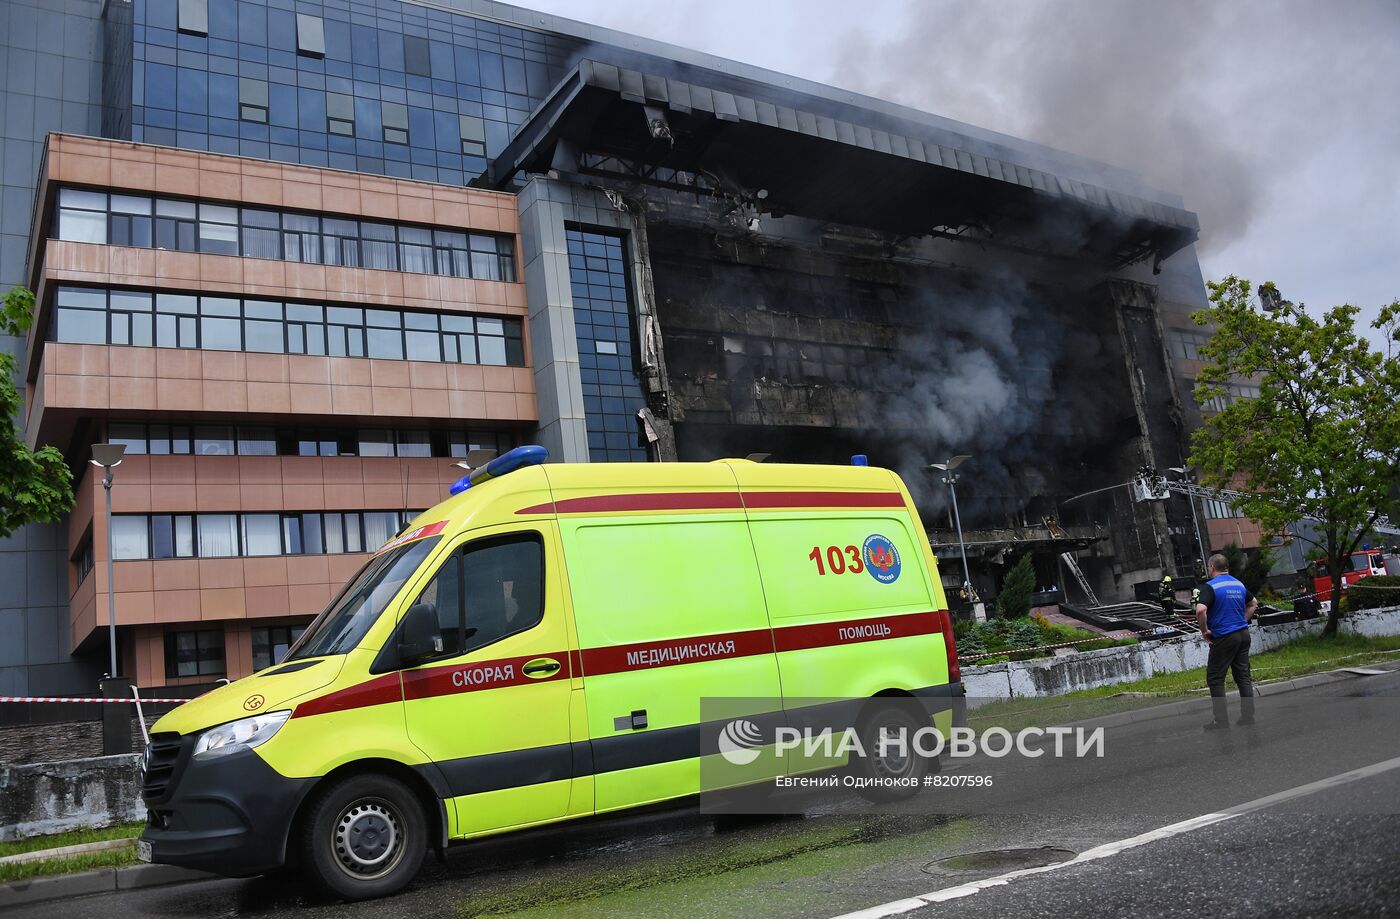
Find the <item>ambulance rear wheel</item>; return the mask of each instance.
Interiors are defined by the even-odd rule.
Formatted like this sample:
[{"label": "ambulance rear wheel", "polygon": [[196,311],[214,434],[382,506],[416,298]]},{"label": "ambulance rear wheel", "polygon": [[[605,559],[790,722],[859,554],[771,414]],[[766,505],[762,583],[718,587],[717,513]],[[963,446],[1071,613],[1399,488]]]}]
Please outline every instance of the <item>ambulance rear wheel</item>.
[{"label": "ambulance rear wheel", "polygon": [[[874,803],[884,803],[906,799],[918,794],[923,778],[933,770],[929,758],[920,754],[914,739],[915,732],[931,723],[921,705],[912,699],[906,703],[891,700],[883,703],[863,715],[858,726],[858,735],[864,755],[852,757],[851,769],[858,782],[855,789],[865,799]],[[891,742],[881,743],[882,736],[891,738]]]},{"label": "ambulance rear wheel", "polygon": [[346,899],[365,899],[392,894],[407,885],[418,872],[427,851],[427,818],[419,801],[411,789],[390,776],[363,773],[337,782],[317,798],[303,823],[301,843],[302,863],[310,876],[325,892]]}]

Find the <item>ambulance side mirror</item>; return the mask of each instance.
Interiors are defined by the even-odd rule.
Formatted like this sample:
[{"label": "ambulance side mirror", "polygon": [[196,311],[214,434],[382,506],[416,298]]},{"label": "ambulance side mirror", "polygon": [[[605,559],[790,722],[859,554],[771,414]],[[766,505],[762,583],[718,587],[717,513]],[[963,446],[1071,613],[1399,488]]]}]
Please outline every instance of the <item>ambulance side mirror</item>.
[{"label": "ambulance side mirror", "polygon": [[409,608],[400,624],[398,645],[399,667],[409,667],[434,657],[444,651],[436,607],[429,603],[418,603]]}]

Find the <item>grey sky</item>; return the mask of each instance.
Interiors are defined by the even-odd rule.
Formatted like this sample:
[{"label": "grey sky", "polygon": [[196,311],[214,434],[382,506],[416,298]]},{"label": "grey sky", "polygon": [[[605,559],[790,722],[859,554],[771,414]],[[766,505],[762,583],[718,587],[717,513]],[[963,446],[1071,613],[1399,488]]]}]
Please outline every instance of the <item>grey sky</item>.
[{"label": "grey sky", "polygon": [[1159,187],[1179,193],[1202,220],[1201,260],[1208,279],[1231,274],[1276,281],[1287,297],[1316,308],[1347,301],[1362,307],[1368,320],[1380,305],[1400,297],[1400,1],[1346,0],[1330,3],[1289,0],[1066,0],[1062,2],[919,0],[523,0],[522,5],[866,93],[1131,168]]}]

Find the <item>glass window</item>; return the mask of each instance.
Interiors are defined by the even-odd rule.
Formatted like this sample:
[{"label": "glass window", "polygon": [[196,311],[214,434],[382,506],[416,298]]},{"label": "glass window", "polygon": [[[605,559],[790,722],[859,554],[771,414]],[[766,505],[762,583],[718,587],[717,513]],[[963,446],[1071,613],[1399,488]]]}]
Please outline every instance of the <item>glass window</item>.
[{"label": "glass window", "polygon": [[543,555],[539,538],[532,534],[468,548],[463,565],[466,601],[467,651],[481,648],[509,635],[528,629],[541,621],[543,613]]},{"label": "glass window", "polygon": [[437,616],[443,649],[443,656],[451,656],[461,653],[465,643],[465,610],[462,573],[462,562],[463,554],[460,550],[453,553],[442,565],[416,600],[415,605],[426,604],[433,608]]},{"label": "glass window", "polygon": [[105,194],[65,188],[59,192],[59,227],[58,238],[62,240],[92,243],[107,243],[107,198]]},{"label": "glass window", "polygon": [[359,242],[359,226],[356,221],[331,218],[323,218],[322,225],[324,262],[328,265],[336,265],[356,268],[360,265]]},{"label": "glass window", "polygon": [[383,134],[383,141],[387,143],[409,144],[408,119],[408,114],[406,105],[400,103],[382,102],[381,106]]},{"label": "glass window", "polygon": [[427,77],[431,77],[430,45],[426,38],[406,35],[403,40],[405,69],[407,73]]},{"label": "glass window", "polygon": [[290,647],[305,630],[304,626],[275,626],[267,628],[256,628],[251,631],[254,672],[258,672],[282,661]]},{"label": "glass window", "polygon": [[236,208],[218,205],[201,204],[199,208],[200,219],[199,226],[199,250],[204,253],[227,255],[239,255],[238,232],[238,212]]},{"label": "glass window", "polygon": [[155,202],[155,248],[179,251],[197,251],[197,240],[196,205],[192,202],[168,200],[162,199]]},{"label": "glass window", "polygon": [[386,543],[395,536],[400,526],[397,512],[367,512],[363,514],[364,532],[364,545],[368,551],[374,551]]},{"label": "glass window", "polygon": [[233,426],[211,425],[202,425],[194,427],[194,453],[198,455],[234,455],[234,450]]},{"label": "glass window", "polygon": [[168,632],[165,637],[165,651],[166,673],[168,678],[222,675],[225,671],[224,648],[224,636],[222,630],[206,630],[195,632]]},{"label": "glass window", "polygon": [[146,429],[144,424],[134,423],[114,423],[109,424],[107,439],[109,443],[125,445],[125,455],[138,455],[147,453]]},{"label": "glass window", "polygon": [[268,120],[268,83],[264,80],[239,77],[239,116],[242,120],[266,124]]},{"label": "glass window", "polygon": [[440,537],[430,537],[405,544],[368,560],[362,569],[316,619],[289,652],[286,659],[291,660],[345,653],[354,648],[422,562],[435,547]]},{"label": "glass window", "polygon": [[428,430],[416,431],[400,431],[397,436],[398,442],[397,455],[401,457],[428,457],[432,456],[431,440]]},{"label": "glass window", "polygon": [[238,427],[237,451],[239,455],[247,455],[270,456],[277,455],[277,443],[275,430],[270,427]]},{"label": "glass window", "polygon": [[144,515],[124,515],[111,517],[113,547],[112,548],[112,560],[150,559],[149,532],[149,519]]},{"label": "glass window", "polygon": [[328,123],[327,127],[328,133],[344,136],[354,136],[355,127],[354,101],[352,96],[338,93],[328,92],[326,98]]},{"label": "glass window", "polygon": [[197,516],[198,540],[198,553],[201,558],[222,557],[238,556],[238,538],[237,515],[231,514],[201,514]]},{"label": "glass window", "polygon": [[150,248],[153,240],[152,203],[151,198],[113,194],[111,198],[108,238],[108,243],[115,245]]},{"label": "glass window", "polygon": [[284,551],[281,536],[281,517],[277,514],[242,514],[241,518],[244,556],[280,555]]},{"label": "glass window", "polygon": [[151,520],[151,558],[158,559],[179,557],[183,558],[194,557],[193,535],[193,518],[189,515],[152,515]]},{"label": "glass window", "polygon": [[323,22],[319,16],[302,13],[298,13],[296,18],[297,30],[298,53],[313,56],[325,56],[325,44]]},{"label": "glass window", "polygon": [[391,225],[362,222],[360,226],[361,245],[363,261],[363,267],[379,269],[396,270],[397,266],[395,228]]},{"label": "glass window", "polygon": [[386,429],[365,429],[360,432],[359,447],[359,456],[374,456],[385,457],[394,455],[395,449],[394,436],[392,432]]},{"label": "glass window", "polygon": [[400,227],[399,232],[399,250],[401,271],[431,274],[434,269],[433,235],[431,230],[414,227]]},{"label": "glass window", "polygon": [[251,352],[285,353],[287,349],[284,337],[284,328],[282,322],[282,303],[274,301],[246,300],[243,304],[244,321],[243,325],[245,342],[244,349]]},{"label": "glass window", "polygon": [[466,278],[470,276],[470,255],[466,233],[437,230],[433,232],[436,255],[436,274]]},{"label": "glass window", "polygon": [[461,144],[461,153],[466,156],[486,157],[485,134],[485,123],[481,118],[468,115],[459,115],[459,132]]},{"label": "glass window", "polygon": [[320,219],[314,215],[284,214],[281,219],[282,223],[283,256],[286,260],[310,263],[321,263]]},{"label": "glass window", "polygon": [[60,342],[71,343],[105,344],[108,340],[106,319],[103,312],[94,310],[74,309],[60,307],[55,310],[55,339]]},{"label": "glass window", "polygon": [[241,246],[241,254],[246,257],[277,259],[282,258],[280,228],[281,218],[278,212],[243,208],[241,212],[242,221]]},{"label": "glass window", "polygon": [[179,0],[178,11],[178,31],[203,36],[208,34],[208,15],[207,0]]}]

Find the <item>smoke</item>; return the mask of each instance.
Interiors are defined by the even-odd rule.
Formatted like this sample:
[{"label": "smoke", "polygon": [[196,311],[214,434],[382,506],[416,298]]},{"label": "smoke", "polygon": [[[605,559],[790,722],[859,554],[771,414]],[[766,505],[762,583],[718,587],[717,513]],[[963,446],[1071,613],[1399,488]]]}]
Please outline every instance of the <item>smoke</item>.
[{"label": "smoke", "polygon": [[[1400,6],[1390,0],[1358,0],[1339,5],[1297,2],[1220,3],[1213,0],[1134,0],[976,4],[946,0],[915,0],[902,8],[906,27],[893,39],[859,32],[843,44],[829,78],[838,85],[1131,169],[1155,186],[1180,195],[1201,217],[1203,250],[1216,251],[1247,232],[1273,194],[1332,149],[1384,133],[1397,140],[1394,78],[1400,46]],[[1382,144],[1369,152],[1389,161],[1382,171],[1400,181],[1400,167]]]}]

